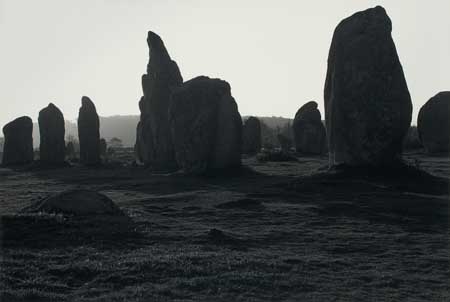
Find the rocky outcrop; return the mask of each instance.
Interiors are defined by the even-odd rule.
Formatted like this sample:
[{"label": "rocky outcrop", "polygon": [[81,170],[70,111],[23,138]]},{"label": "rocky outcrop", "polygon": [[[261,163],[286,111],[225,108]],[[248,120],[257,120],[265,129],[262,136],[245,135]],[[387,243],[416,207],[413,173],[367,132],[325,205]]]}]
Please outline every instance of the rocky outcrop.
[{"label": "rocky outcrop", "polygon": [[176,166],[175,155],[172,142],[168,120],[168,110],[170,103],[170,96],[173,89],[181,85],[183,81],[182,77],[176,62],[171,59],[160,37],[156,34],[149,31],[147,40],[150,52],[149,54],[150,58],[147,67],[147,74],[142,75],[143,96],[139,103],[141,113],[140,120],[137,127],[135,151],[138,159],[145,164],[156,170],[173,170]]},{"label": "rocky outcrop", "polygon": [[78,123],[78,132],[80,148],[80,163],[87,165],[95,165],[100,164],[100,147],[99,118],[94,104],[88,97],[84,96],[82,98],[82,105],[79,110]]},{"label": "rocky outcrop", "polygon": [[404,74],[391,34],[392,27],[391,21],[383,8],[379,6],[356,14],[342,21],[335,30],[329,54],[327,75],[324,94],[327,132],[329,143],[330,165],[341,163],[354,166],[381,166],[390,164],[398,159],[401,152],[403,139],[409,128],[411,120],[412,107],[411,100]]},{"label": "rocky outcrop", "polygon": [[54,104],[50,103],[48,106],[40,111],[38,119],[40,134],[40,159],[42,163],[53,164],[62,164],[65,160],[65,142],[64,138],[65,134],[65,126],[63,114]]},{"label": "rocky outcrop", "polygon": [[419,136],[422,143],[428,153],[448,153],[450,150],[450,91],[447,91],[439,93],[433,97],[420,109],[417,123]]},{"label": "rocky outcrop", "polygon": [[116,204],[109,198],[107,196],[97,192],[88,190],[69,190],[44,199],[22,210],[23,213],[40,213],[40,212],[56,214],[63,214],[83,216],[92,215],[102,215],[123,216],[124,214]]},{"label": "rocky outcrop", "polygon": [[242,122],[235,100],[231,95],[230,86],[226,81],[200,76],[184,83],[181,87],[174,90],[169,114],[169,118],[177,163],[187,173],[202,173],[212,170],[232,169],[241,166]]},{"label": "rocky outcrop", "polygon": [[29,163],[33,161],[33,143],[32,136],[33,124],[31,118],[24,116],[16,119],[7,124],[3,127],[4,141],[2,164],[6,166],[11,165],[17,165]]},{"label": "rocky outcrop", "polygon": [[258,153],[261,148],[262,137],[261,130],[261,124],[258,118],[254,117],[250,117],[244,122],[243,129],[243,154],[253,155]]},{"label": "rocky outcrop", "polygon": [[326,131],[321,119],[321,115],[318,109],[318,103],[311,101],[302,106],[296,113],[293,124],[293,132],[296,151],[302,154],[309,155],[319,155],[326,152]]}]

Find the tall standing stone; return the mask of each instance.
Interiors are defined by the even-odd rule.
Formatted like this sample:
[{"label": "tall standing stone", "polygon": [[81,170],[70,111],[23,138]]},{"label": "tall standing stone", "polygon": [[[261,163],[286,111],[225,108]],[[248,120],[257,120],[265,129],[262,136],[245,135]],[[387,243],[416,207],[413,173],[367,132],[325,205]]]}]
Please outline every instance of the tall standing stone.
[{"label": "tall standing stone", "polygon": [[293,124],[293,128],[295,147],[297,152],[307,155],[319,155],[326,152],[326,131],[321,119],[321,115],[316,102],[312,101],[302,106],[296,113]]},{"label": "tall standing stone", "polygon": [[330,165],[342,163],[354,166],[382,166],[397,161],[402,150],[402,143],[410,125],[412,109],[411,99],[398,55],[391,34],[392,27],[390,19],[383,8],[379,6],[374,8],[359,12],[341,22],[335,30],[328,58],[328,68],[324,92],[326,123],[329,147]]},{"label": "tall standing stone", "polygon": [[40,134],[40,158],[41,162],[49,164],[60,164],[64,163],[65,157],[65,142],[64,138],[65,134],[65,124],[63,114],[54,104],[50,103],[48,106],[40,111],[38,119]]},{"label": "tall standing stone", "polygon": [[199,174],[212,170],[220,170],[238,168],[241,164],[242,130],[242,120],[235,101],[231,94],[231,89],[228,83],[219,79],[211,79],[207,77],[201,76],[186,82],[173,92],[171,106],[169,112],[169,117],[177,163],[185,172]]},{"label": "tall standing stone", "polygon": [[176,62],[171,59],[160,37],[149,30],[147,40],[149,48],[149,62],[147,66],[147,74],[142,75],[143,96],[139,102],[139,106],[141,114],[137,128],[135,149],[138,159],[152,168],[158,170],[171,170],[177,167],[175,159],[175,155],[168,122],[168,109],[170,105],[170,96],[174,88],[179,86],[184,82]]},{"label": "tall standing stone", "polygon": [[250,117],[244,122],[243,129],[243,154],[253,155],[259,152],[261,148],[262,139],[261,128],[261,124],[258,118],[254,117]]},{"label": "tall standing stone", "polygon": [[100,147],[99,118],[94,104],[88,97],[84,96],[82,98],[82,105],[79,110],[78,125],[78,130],[80,149],[80,163],[87,165],[95,165],[100,164]]},{"label": "tall standing stone", "polygon": [[29,163],[33,161],[33,143],[32,136],[33,124],[31,118],[24,116],[16,119],[7,124],[3,127],[4,141],[2,164],[6,166],[9,165],[16,165]]},{"label": "tall standing stone", "polygon": [[419,136],[422,143],[428,153],[439,153],[444,152],[448,153],[450,150],[450,91],[447,91],[439,93],[433,97],[420,109],[417,123]]}]

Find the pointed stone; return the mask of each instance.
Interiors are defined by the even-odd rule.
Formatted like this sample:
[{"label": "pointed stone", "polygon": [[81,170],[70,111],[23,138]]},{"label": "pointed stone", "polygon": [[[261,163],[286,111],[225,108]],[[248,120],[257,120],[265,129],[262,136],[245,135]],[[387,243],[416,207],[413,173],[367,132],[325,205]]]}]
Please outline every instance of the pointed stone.
[{"label": "pointed stone", "polygon": [[173,89],[181,85],[183,81],[182,77],[176,62],[171,59],[167,51],[161,38],[156,34],[150,31],[147,40],[149,48],[149,61],[147,67],[147,74],[142,75],[142,86],[144,95],[140,100],[139,104],[141,115],[137,130],[135,150],[138,159],[155,170],[171,170],[176,169],[175,155],[168,122],[168,109],[170,105],[170,96]]}]

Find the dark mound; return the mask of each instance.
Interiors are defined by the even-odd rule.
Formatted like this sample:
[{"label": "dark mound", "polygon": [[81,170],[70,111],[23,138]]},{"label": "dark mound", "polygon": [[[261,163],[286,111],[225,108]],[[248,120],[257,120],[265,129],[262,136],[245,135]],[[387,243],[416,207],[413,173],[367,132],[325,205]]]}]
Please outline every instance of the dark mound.
[{"label": "dark mound", "polygon": [[115,205],[111,199],[104,195],[93,191],[85,190],[70,190],[58,194],[44,199],[45,200],[40,201],[33,205],[22,210],[23,213],[40,213],[38,212],[61,214],[68,214],[84,216],[87,215],[108,215],[121,216],[125,214]]},{"label": "dark mound", "polygon": [[24,209],[18,215],[6,215],[0,217],[0,231],[4,246],[20,246],[44,248],[54,248],[90,244],[106,246],[125,246],[126,243],[140,238],[133,221],[126,215],[105,195],[90,190],[69,190],[44,199]]}]

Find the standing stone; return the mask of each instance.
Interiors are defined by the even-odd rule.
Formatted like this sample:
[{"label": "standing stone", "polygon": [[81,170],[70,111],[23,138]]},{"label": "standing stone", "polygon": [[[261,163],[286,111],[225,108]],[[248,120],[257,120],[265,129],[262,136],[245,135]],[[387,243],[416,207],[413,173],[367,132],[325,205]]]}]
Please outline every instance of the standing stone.
[{"label": "standing stone", "polygon": [[63,114],[54,104],[50,103],[48,106],[40,111],[38,119],[40,134],[40,158],[41,162],[49,164],[60,164],[64,163],[65,157],[65,142],[64,138],[65,134],[65,124]]},{"label": "standing stone", "polygon": [[243,129],[243,154],[253,155],[259,152],[261,148],[262,137],[261,130],[261,125],[259,119],[255,117],[250,117],[244,122]]},{"label": "standing stone", "polygon": [[302,106],[297,112],[294,119],[293,128],[295,147],[297,152],[308,155],[319,155],[326,152],[326,131],[321,119],[321,115],[316,102],[312,101]]},{"label": "standing stone", "polygon": [[87,165],[95,165],[100,164],[100,147],[99,118],[94,104],[88,97],[84,96],[82,98],[82,105],[79,110],[78,125],[78,130],[80,149],[80,163]]},{"label": "standing stone", "polygon": [[326,123],[329,147],[330,165],[342,163],[354,166],[379,166],[388,165],[398,160],[401,152],[403,139],[410,127],[412,108],[411,100],[404,74],[391,34],[392,27],[390,19],[382,7],[378,6],[362,12],[357,13],[341,22],[335,30],[328,58],[328,68],[324,92]]},{"label": "standing stone", "polygon": [[168,110],[170,103],[170,96],[173,89],[181,85],[183,81],[182,77],[176,62],[171,59],[160,37],[156,34],[150,31],[147,40],[149,48],[149,62],[147,66],[147,74],[142,75],[143,96],[139,103],[141,115],[140,120],[137,127],[135,151],[138,159],[155,170],[171,170],[176,169],[175,155],[172,142],[168,120]]},{"label": "standing stone", "polygon": [[29,163],[33,161],[33,145],[32,134],[33,126],[31,118],[24,116],[16,119],[7,124],[3,127],[4,141],[2,164],[6,166],[9,165],[16,165]]},{"label": "standing stone", "polygon": [[418,117],[418,131],[420,139],[425,148],[428,153],[439,153],[444,152],[448,153],[450,150],[450,91],[446,91],[439,93],[433,97],[420,109]]},{"label": "standing stone", "polygon": [[230,84],[222,80],[200,76],[184,83],[184,84],[173,92],[171,106],[169,112],[169,118],[173,139],[177,164],[186,172],[200,174],[211,170],[230,169],[240,167],[241,163],[242,133],[242,120],[235,101],[231,94]]}]

